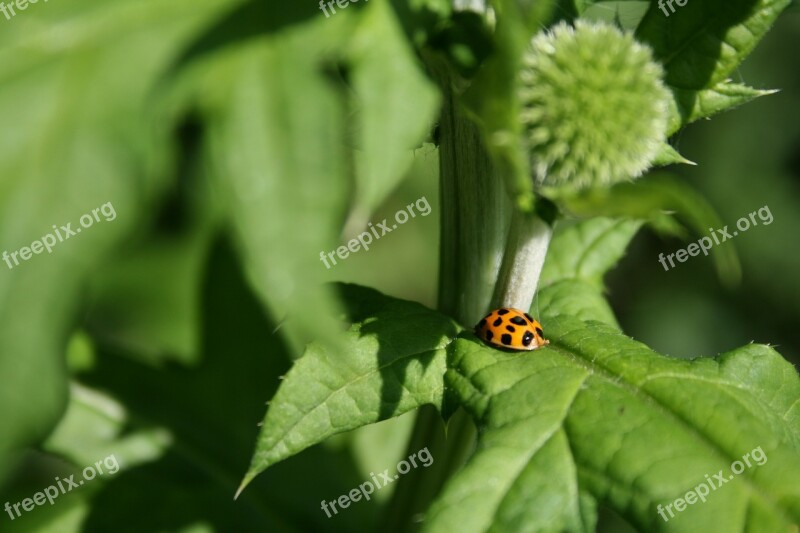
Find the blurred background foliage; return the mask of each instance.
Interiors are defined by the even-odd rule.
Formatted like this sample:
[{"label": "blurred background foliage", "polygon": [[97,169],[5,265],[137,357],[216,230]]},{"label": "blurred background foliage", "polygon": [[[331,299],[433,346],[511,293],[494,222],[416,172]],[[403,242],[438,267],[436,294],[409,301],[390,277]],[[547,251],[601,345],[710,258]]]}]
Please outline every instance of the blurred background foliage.
[{"label": "blurred background foliage", "polygon": [[773,224],[753,228],[722,245],[736,247],[742,266],[742,283],[729,291],[720,284],[709,261],[693,259],[665,272],[657,260],[659,253],[671,253],[688,243],[677,240],[662,240],[645,231],[638,236],[627,257],[610,277],[610,298],[624,331],[660,352],[678,357],[716,354],[753,341],[775,345],[782,354],[796,364],[800,361],[800,333],[796,327],[800,314],[800,285],[790,281],[800,266],[800,249],[793,245],[800,220],[796,205],[800,195],[800,126],[796,120],[800,103],[800,75],[787,56],[800,31],[800,12],[792,6],[779,19],[775,26],[740,69],[734,81],[750,82],[760,89],[777,88],[780,92],[714,118],[694,124],[678,135],[676,145],[683,155],[699,164],[669,169],[699,190],[718,212],[724,225],[734,226],[739,219],[767,204],[774,217]]},{"label": "blurred background foliage", "polygon": [[[385,3],[354,4],[327,20],[314,3],[240,3],[223,0],[39,2],[0,25],[0,248],[12,251],[107,201],[114,203],[118,217],[12,270],[0,269],[0,503],[19,501],[113,452],[123,468],[12,522],[0,514],[2,531],[336,531],[374,528],[392,486],[330,520],[318,507],[322,498],[332,499],[400,459],[412,421],[409,415],[338,436],[263,473],[236,503],[231,498],[250,460],[260,418],[282,375],[337,302],[315,288],[327,280],[352,281],[433,307],[436,297],[438,254],[438,163],[435,145],[425,140],[435,119],[438,96],[406,44],[407,16],[425,18],[438,3],[418,11],[397,0],[398,25]],[[609,298],[625,333],[671,356],[714,355],[752,341],[772,344],[795,363],[800,362],[800,286],[794,281],[800,259],[796,236],[800,198],[800,78],[794,50],[800,31],[800,11],[788,9],[738,73],[738,81],[781,92],[689,128],[678,136],[676,147],[698,166],[668,169],[701,191],[728,225],[767,204],[775,218],[723,245],[737,247],[742,263],[742,284],[725,289],[708,258],[697,257],[666,273],[656,259],[688,244],[644,229],[610,279]],[[369,221],[380,221],[424,195],[434,215],[416,219],[327,271],[318,252],[332,250]]]}]

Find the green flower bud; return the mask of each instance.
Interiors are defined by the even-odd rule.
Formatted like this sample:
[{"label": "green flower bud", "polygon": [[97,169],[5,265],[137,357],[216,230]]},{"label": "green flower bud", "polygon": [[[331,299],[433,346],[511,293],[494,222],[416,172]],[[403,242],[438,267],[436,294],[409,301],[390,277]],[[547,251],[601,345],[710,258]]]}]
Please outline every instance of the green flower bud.
[{"label": "green flower bud", "polygon": [[522,108],[521,117],[526,135],[535,185],[543,192],[554,194],[610,184],[640,176],[659,153],[666,136],[669,94],[662,82],[663,70],[652,58],[650,49],[636,42],[632,35],[607,24],[577,21],[574,28],[563,22],[534,37],[524,57],[519,93]]}]

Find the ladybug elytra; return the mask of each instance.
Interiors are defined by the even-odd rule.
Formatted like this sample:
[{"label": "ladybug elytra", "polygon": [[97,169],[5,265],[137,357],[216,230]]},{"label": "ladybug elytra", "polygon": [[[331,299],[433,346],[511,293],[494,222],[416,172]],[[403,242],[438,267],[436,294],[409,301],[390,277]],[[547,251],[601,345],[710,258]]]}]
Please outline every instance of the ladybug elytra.
[{"label": "ladybug elytra", "polygon": [[482,340],[493,345],[516,350],[533,350],[550,343],[543,336],[543,331],[540,323],[523,311],[512,308],[498,308],[487,315],[474,327],[475,334]]}]

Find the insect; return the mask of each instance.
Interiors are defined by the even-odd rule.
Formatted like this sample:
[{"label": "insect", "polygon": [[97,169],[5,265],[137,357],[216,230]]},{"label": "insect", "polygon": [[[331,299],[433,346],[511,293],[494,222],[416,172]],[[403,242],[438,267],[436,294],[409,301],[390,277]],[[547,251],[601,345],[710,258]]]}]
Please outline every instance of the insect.
[{"label": "insect", "polygon": [[499,308],[486,315],[475,327],[474,332],[481,339],[492,345],[518,350],[533,350],[550,343],[543,336],[543,331],[539,322],[534,319],[528,314],[520,310],[511,308]]}]

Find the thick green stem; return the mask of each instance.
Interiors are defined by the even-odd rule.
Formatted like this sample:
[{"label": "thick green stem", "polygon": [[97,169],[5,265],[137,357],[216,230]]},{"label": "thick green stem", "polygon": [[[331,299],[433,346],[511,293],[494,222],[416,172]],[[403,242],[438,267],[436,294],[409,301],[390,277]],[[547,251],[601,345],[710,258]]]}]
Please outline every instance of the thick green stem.
[{"label": "thick green stem", "polygon": [[488,310],[505,248],[512,207],[502,179],[493,168],[489,155],[483,145],[477,127],[456,109],[451,97],[445,105],[440,126],[440,182],[442,219],[439,291],[439,309],[457,319],[465,326],[472,326]]},{"label": "thick green stem", "polygon": [[526,311],[530,309],[538,284],[552,233],[552,226],[535,214],[527,214],[516,211],[513,216],[507,242],[507,246],[492,300],[492,307],[511,307],[521,309]]},{"label": "thick green stem", "polygon": [[[440,123],[440,198],[441,224],[440,269],[438,309],[455,318],[466,327],[472,327],[491,307],[493,298],[528,309],[532,301],[551,234],[551,218],[539,212],[534,215],[515,215],[512,227],[513,206],[502,175],[494,165],[477,126],[459,109],[448,78],[439,72],[445,98]],[[462,466],[475,447],[476,429],[470,418],[462,410],[455,413],[448,422],[446,436],[440,414],[435,409],[422,409],[418,415],[407,450],[409,455],[426,446],[435,460],[429,468],[413,470],[399,480],[387,509],[385,525],[399,532],[416,530],[422,517],[449,477]]]},{"label": "thick green stem", "polygon": [[[458,110],[448,80],[443,80],[445,99],[440,124],[440,183],[441,225],[439,310],[456,318],[463,326],[470,327],[488,311],[504,252],[512,208],[502,177],[496,172],[476,126]],[[414,531],[418,526],[417,518],[421,517],[452,473],[462,466],[474,446],[476,432],[473,423],[464,412],[459,411],[448,421],[446,438],[444,425],[438,412],[432,409],[419,412],[408,448],[409,455],[427,446],[435,462],[430,468],[414,470],[400,480],[387,510],[386,523],[395,531]]]}]

